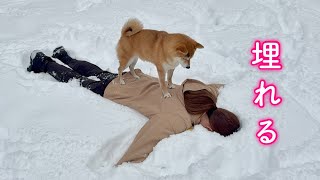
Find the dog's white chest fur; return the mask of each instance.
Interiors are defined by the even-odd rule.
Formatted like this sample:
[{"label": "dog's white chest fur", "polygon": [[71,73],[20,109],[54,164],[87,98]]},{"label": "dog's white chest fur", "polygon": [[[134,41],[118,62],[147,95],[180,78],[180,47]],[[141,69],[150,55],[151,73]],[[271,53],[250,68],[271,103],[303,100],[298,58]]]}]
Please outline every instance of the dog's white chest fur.
[{"label": "dog's white chest fur", "polygon": [[169,63],[165,63],[164,62],[163,67],[166,72],[171,69],[175,69],[179,64],[180,58],[176,58],[172,61],[174,62]]}]

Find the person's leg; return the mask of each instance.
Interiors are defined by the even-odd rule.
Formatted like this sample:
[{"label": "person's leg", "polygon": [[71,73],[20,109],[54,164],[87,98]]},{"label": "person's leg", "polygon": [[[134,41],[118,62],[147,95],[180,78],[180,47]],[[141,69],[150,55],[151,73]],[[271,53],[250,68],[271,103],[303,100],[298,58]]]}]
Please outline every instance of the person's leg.
[{"label": "person's leg", "polygon": [[26,69],[30,72],[32,71],[36,73],[45,72],[43,73],[48,73],[57,80],[61,82],[67,82],[71,80],[72,79],[77,79],[80,81],[80,85],[92,91],[97,94],[103,96],[104,91],[107,86],[110,82],[111,81],[96,81],[83,76],[76,72],[71,69],[57,63],[43,53],[39,51],[35,51],[31,54],[30,59],[30,66]]},{"label": "person's leg", "polygon": [[59,46],[61,47],[57,47],[53,52],[53,57],[58,59],[67,65],[75,71],[82,75],[87,77],[91,76],[95,76],[102,80],[107,80],[114,79],[118,75],[107,71],[104,71],[99,67],[91,63],[86,61],[78,60],[74,59],[68,55],[67,51],[65,50],[63,46]]}]

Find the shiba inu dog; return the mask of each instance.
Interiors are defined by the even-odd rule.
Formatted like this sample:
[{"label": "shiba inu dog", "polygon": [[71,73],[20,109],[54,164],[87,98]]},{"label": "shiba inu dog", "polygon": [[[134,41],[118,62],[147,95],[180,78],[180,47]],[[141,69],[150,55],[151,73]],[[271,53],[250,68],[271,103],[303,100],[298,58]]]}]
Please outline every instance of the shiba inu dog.
[{"label": "shiba inu dog", "polygon": [[[124,25],[121,32],[121,36],[116,49],[120,65],[119,64],[118,72],[120,84],[126,84],[122,76],[122,72],[128,67],[130,68],[130,72],[137,80],[140,77],[135,73],[134,68],[139,57],[142,61],[148,61],[152,63],[156,66],[158,73],[160,85],[164,98],[172,97],[167,88],[174,88],[172,81],[172,77],[174,70],[179,64],[183,67],[189,69],[190,67],[190,61],[197,49],[203,48],[203,45],[202,45],[186,35],[178,33],[168,33],[164,31],[160,31],[147,29],[143,29],[142,23],[136,19],[129,19]],[[167,85],[164,81],[167,74]]]}]

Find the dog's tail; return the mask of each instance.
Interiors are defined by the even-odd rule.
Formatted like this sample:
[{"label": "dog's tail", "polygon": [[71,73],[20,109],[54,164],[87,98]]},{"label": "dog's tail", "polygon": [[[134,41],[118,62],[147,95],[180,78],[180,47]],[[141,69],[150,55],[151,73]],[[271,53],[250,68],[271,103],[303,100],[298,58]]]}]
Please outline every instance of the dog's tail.
[{"label": "dog's tail", "polygon": [[137,33],[143,29],[143,25],[142,24],[138,19],[134,18],[133,19],[129,19],[124,25],[121,32],[122,36],[131,36]]}]

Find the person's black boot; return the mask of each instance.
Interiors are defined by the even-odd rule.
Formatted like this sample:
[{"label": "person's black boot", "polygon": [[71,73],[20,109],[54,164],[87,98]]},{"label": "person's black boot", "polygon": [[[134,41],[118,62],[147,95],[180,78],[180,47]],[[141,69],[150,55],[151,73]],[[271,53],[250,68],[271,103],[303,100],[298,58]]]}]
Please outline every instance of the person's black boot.
[{"label": "person's black boot", "polygon": [[70,62],[66,62],[70,60],[68,59],[72,59],[68,54],[66,50],[65,50],[63,46],[60,46],[54,49],[52,57],[55,58],[56,58],[67,64]]},{"label": "person's black boot", "polygon": [[32,52],[30,56],[30,65],[27,69],[27,71],[31,72],[32,71],[36,73],[45,72],[46,72],[46,66],[49,62],[53,62],[53,60],[49,57],[45,55],[45,54],[38,50],[36,50]]}]

